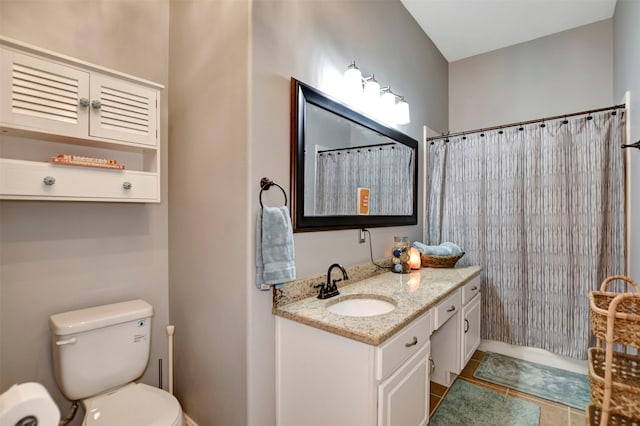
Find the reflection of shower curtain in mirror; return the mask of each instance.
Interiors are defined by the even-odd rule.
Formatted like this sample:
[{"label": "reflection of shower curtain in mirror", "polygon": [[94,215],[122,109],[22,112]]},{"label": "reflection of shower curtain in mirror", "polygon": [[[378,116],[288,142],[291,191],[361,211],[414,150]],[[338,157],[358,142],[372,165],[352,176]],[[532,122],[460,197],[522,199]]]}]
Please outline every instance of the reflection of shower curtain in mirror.
[{"label": "reflection of shower curtain in mirror", "polygon": [[358,205],[357,188],[370,188],[369,215],[412,215],[412,194],[414,162],[413,151],[408,147],[396,145],[366,148],[355,148],[322,152],[317,155],[316,195],[314,216],[357,215]]}]

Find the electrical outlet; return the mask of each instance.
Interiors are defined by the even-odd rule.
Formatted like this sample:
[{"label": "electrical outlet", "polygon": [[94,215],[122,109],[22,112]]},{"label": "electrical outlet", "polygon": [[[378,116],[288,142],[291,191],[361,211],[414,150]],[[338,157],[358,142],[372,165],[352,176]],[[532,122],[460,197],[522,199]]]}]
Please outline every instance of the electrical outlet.
[{"label": "electrical outlet", "polygon": [[359,243],[365,243],[365,231],[364,229],[360,229],[359,232]]}]

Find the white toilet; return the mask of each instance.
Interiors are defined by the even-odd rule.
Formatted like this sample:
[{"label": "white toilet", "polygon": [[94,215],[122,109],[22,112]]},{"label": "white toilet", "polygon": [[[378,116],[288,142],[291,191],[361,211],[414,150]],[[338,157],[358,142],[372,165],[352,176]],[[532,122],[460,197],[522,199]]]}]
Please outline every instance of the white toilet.
[{"label": "white toilet", "polygon": [[176,398],[164,390],[133,381],[142,375],[148,362],[150,349],[152,306],[141,299],[56,314],[50,317],[54,369],[57,382],[64,395],[71,401],[82,400],[86,414],[82,424],[88,426],[183,426],[181,407]]}]

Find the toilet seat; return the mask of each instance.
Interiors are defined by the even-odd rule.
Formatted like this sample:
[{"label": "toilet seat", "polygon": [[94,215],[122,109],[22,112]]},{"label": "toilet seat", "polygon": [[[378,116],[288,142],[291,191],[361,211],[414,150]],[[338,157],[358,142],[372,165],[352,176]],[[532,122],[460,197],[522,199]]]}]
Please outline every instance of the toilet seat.
[{"label": "toilet seat", "polygon": [[183,426],[181,407],[177,399],[166,391],[140,383],[131,383],[117,389],[88,399],[83,400],[86,413],[82,426],[138,426],[142,425],[153,426]]}]

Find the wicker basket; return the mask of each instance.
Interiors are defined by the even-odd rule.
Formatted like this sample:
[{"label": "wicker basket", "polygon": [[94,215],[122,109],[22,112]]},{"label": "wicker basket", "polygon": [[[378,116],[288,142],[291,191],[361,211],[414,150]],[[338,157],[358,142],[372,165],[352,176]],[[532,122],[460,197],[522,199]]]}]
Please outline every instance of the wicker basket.
[{"label": "wicker basket", "polygon": [[[611,393],[609,409],[610,414],[617,414],[631,418],[640,419],[640,356],[636,356],[618,352],[612,352],[613,358],[610,366],[612,374],[611,381]],[[605,381],[606,350],[599,348],[590,348],[588,352],[589,366],[589,378],[592,400],[596,405],[603,406],[606,380]]]},{"label": "wicker basket", "polygon": [[[600,426],[602,415],[602,411],[599,407],[594,404],[589,404],[586,409],[586,424],[594,426]],[[608,425],[613,426],[640,426],[640,420],[636,419],[630,419],[623,416],[618,415],[610,413],[609,416]]]},{"label": "wicker basket", "polygon": [[461,254],[453,256],[437,256],[433,255],[421,254],[421,263],[422,267],[445,268],[453,268],[459,259],[464,256],[464,251]]},{"label": "wicker basket", "polygon": [[[590,309],[589,318],[593,334],[600,339],[607,341],[640,347],[640,287],[635,281],[628,277],[620,275],[615,275],[604,280],[599,291],[593,291],[589,293]],[[615,280],[623,280],[635,287],[636,293],[619,293],[606,291],[609,283]],[[613,320],[608,324],[609,317]]]}]

